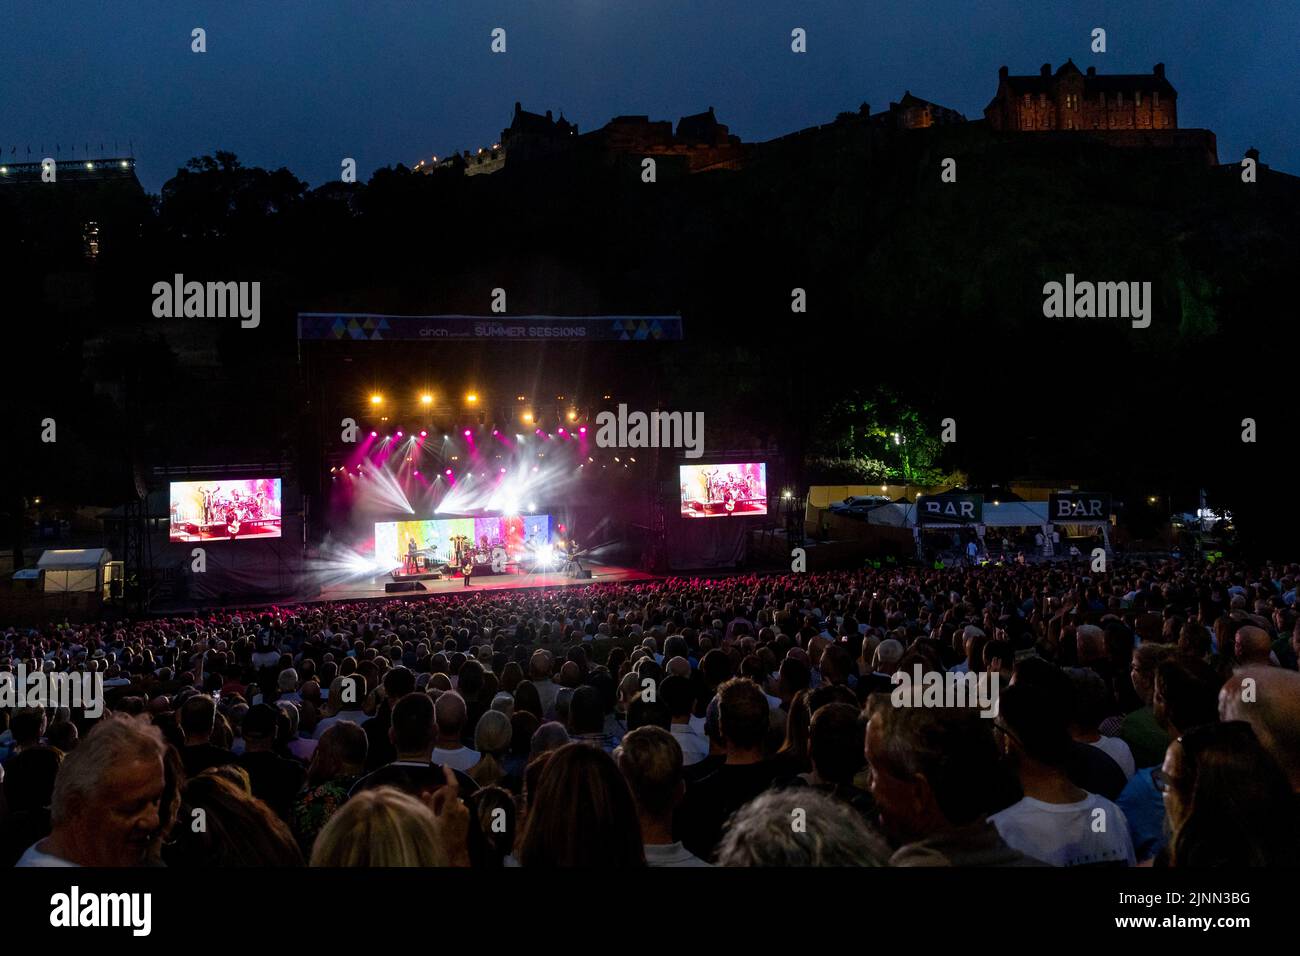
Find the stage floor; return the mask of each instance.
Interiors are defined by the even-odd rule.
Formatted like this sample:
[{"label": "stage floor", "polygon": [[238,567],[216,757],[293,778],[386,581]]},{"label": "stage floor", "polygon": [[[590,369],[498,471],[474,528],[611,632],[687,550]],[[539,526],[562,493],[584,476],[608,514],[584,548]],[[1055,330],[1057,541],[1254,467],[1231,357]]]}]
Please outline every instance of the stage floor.
[{"label": "stage floor", "polygon": [[391,597],[417,597],[437,594],[524,589],[582,587],[592,584],[637,582],[658,580],[655,575],[637,570],[610,565],[584,564],[592,573],[591,579],[577,579],[555,572],[531,574],[509,573],[471,577],[471,585],[467,588],[462,577],[422,580],[423,590],[386,593],[385,585],[395,580],[388,574],[323,587],[317,596],[305,599],[304,603],[323,601],[343,601]]}]

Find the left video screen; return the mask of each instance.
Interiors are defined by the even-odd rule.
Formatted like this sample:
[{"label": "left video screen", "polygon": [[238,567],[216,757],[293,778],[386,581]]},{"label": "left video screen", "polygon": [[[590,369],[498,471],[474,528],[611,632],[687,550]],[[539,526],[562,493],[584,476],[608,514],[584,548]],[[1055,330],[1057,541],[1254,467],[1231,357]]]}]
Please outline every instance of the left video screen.
[{"label": "left video screen", "polygon": [[256,478],[250,479],[206,480],[170,483],[170,514],[169,540],[173,542],[240,540],[259,538],[279,538],[281,534],[281,478]]}]

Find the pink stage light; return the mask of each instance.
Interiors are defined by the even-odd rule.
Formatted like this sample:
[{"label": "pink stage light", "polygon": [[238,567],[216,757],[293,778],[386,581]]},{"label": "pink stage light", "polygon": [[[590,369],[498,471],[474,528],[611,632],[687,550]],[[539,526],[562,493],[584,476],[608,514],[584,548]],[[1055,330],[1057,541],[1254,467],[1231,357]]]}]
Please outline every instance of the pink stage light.
[{"label": "pink stage light", "polygon": [[371,438],[377,438],[378,436],[377,432],[373,431],[369,434]]},{"label": "pink stage light", "polygon": [[500,430],[494,429],[492,433],[494,437],[495,436],[499,436],[499,431]]},{"label": "pink stage light", "polygon": [[587,431],[586,427],[582,426],[579,430],[580,433],[585,435]]},{"label": "pink stage light", "polygon": [[403,437],[403,432],[399,430],[399,431],[396,432],[396,437],[401,438]]},{"label": "pink stage light", "polygon": [[471,436],[471,430],[467,429],[463,431],[463,435],[467,438]]},{"label": "pink stage light", "polygon": [[566,435],[566,431],[563,427],[559,427],[557,432],[561,435]]},{"label": "pink stage light", "polygon": [[421,438],[427,437],[427,431],[423,430],[421,430],[419,434]]},{"label": "pink stage light", "polygon": [[452,474],[452,469],[449,468],[445,470],[445,474],[449,476]]}]

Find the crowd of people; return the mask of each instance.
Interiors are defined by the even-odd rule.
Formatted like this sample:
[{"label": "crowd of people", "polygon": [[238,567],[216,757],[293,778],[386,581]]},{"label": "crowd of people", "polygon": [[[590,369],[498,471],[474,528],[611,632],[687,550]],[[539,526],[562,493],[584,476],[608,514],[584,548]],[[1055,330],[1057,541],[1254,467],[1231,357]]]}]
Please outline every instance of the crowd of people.
[{"label": "crowd of people", "polygon": [[[1104,574],[1044,565],[880,569],[785,575],[748,575],[294,606],[6,630],[0,634],[0,671],[93,672],[103,678],[106,707],[100,716],[56,706],[0,710],[0,866],[824,866],[1258,866],[1300,864],[1300,633],[1295,596],[1300,567],[1167,561],[1121,565]],[[973,675],[996,690],[994,714],[947,700],[908,707],[894,693],[900,675]]]}]

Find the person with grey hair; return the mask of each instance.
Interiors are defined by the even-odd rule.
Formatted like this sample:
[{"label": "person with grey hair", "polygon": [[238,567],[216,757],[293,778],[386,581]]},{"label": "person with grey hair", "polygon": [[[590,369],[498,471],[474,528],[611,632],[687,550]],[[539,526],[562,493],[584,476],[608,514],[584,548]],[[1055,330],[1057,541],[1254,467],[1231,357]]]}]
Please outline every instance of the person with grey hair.
[{"label": "person with grey hair", "polygon": [[962,631],[962,648],[964,655],[962,661],[948,669],[951,673],[960,673],[977,672],[982,665],[982,650],[988,639],[985,631],[974,625],[967,625]]},{"label": "person with grey hair", "polygon": [[284,702],[298,704],[303,700],[298,690],[299,675],[295,669],[291,667],[281,671],[277,678],[277,685],[278,695],[275,702],[279,703]]},{"label": "person with grey hair", "polygon": [[1075,630],[1076,651],[1078,663],[1086,668],[1097,662],[1107,660],[1108,656],[1104,631],[1101,627],[1091,624],[1081,624]]},{"label": "person with grey hair", "polygon": [[763,793],[736,812],[729,820],[717,852],[717,865],[725,867],[875,867],[887,865],[889,847],[864,821],[858,813],[842,801],[808,788],[791,788]]},{"label": "person with grey hair", "polygon": [[494,695],[492,700],[490,709],[504,714],[509,719],[513,717],[515,705],[515,699],[512,693],[501,691]]},{"label": "person with grey hair", "polygon": [[51,804],[51,834],[28,849],[16,865],[20,867],[49,867],[72,866],[126,867],[146,865],[149,849],[162,824],[160,808],[166,786],[164,759],[166,745],[160,730],[142,718],[114,716],[101,721],[62,763],[56,777]]},{"label": "person with grey hair", "polygon": [[864,752],[870,769],[869,790],[879,810],[881,827],[897,849],[889,862],[895,866],[1017,866],[1041,864],[1009,846],[986,816],[991,808],[1007,801],[999,796],[999,757],[991,724],[971,708],[896,708],[887,694],[875,694],[869,700]]},{"label": "person with grey hair", "polygon": [[894,638],[890,638],[883,641],[877,646],[873,659],[873,673],[889,676],[895,671],[905,651],[901,642]]},{"label": "person with grey hair", "polygon": [[641,641],[641,646],[647,650],[654,659],[656,663],[662,665],[664,660],[662,655],[658,650],[658,642],[654,636],[647,636]]},{"label": "person with grey hair", "polygon": [[552,721],[543,724],[535,731],[530,743],[528,762],[530,763],[541,754],[556,750],[568,744],[570,740],[568,733],[564,725],[556,721]]},{"label": "person with grey hair", "polygon": [[859,698],[865,701],[872,693],[890,693],[894,686],[892,677],[897,669],[905,651],[903,644],[895,638],[887,638],[877,644],[871,659],[871,672],[861,677],[858,683]]}]

